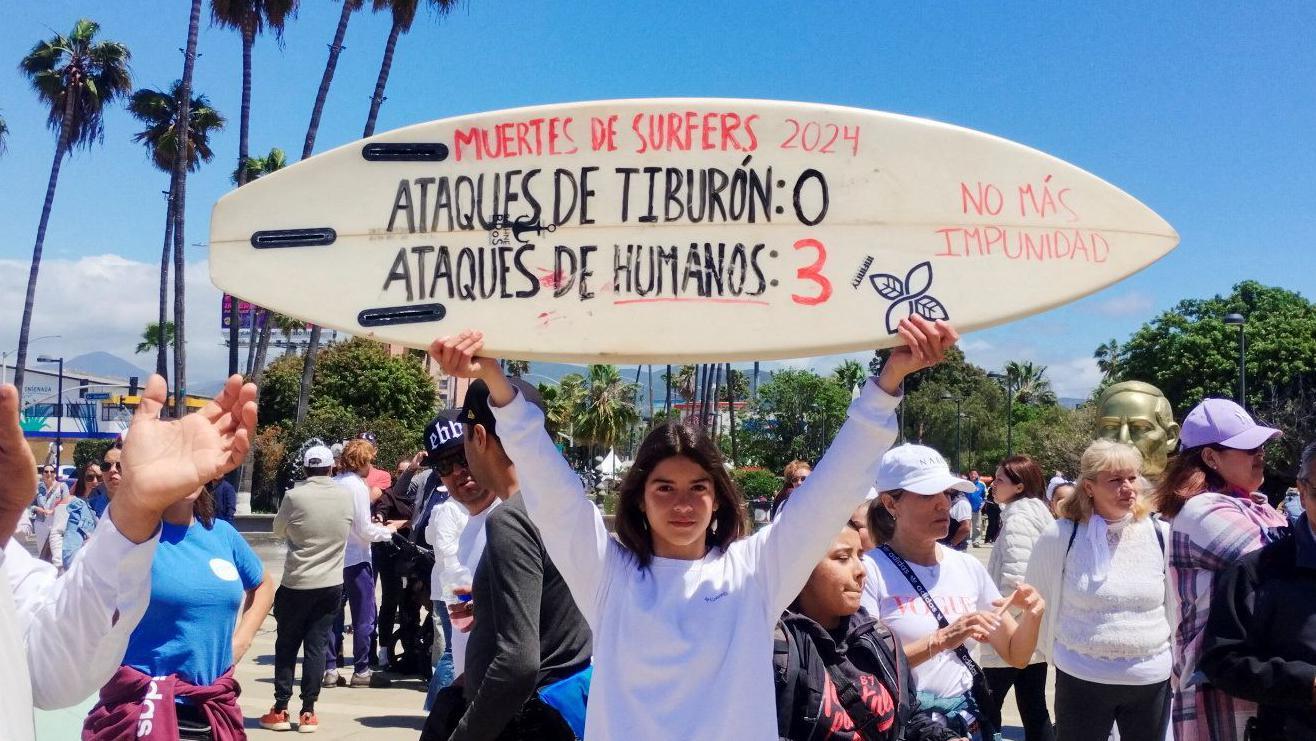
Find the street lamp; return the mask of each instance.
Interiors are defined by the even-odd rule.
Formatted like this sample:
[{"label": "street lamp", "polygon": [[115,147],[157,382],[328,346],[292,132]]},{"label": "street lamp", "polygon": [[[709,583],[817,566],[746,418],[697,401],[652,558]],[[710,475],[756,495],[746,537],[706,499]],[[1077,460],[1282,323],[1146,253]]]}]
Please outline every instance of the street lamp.
[{"label": "street lamp", "polygon": [[961,453],[961,435],[963,414],[962,411],[962,398],[949,392],[946,392],[941,395],[941,399],[945,401],[953,401],[956,406],[956,426],[955,449],[954,459],[955,461],[955,471],[958,475],[962,468]]},{"label": "street lamp", "polygon": [[63,382],[63,375],[64,360],[63,356],[55,357],[40,354],[37,358],[38,363],[58,363],[58,373],[56,407],[57,411],[56,416],[57,420],[56,441],[55,445],[56,457],[56,465],[58,466],[62,449],[62,419],[64,415]]},{"label": "street lamp", "polygon": [[[8,355],[15,353],[17,348],[0,353],[0,384],[7,383],[7,359]],[[47,335],[30,339],[29,344],[40,340],[51,339],[60,339],[61,335]],[[22,399],[22,390],[19,389],[20,408]]]},{"label": "street lamp", "polygon": [[1239,330],[1239,362],[1238,403],[1246,408],[1247,404],[1246,397],[1245,350],[1246,346],[1245,337],[1245,330],[1246,318],[1240,313],[1230,313],[1224,317],[1224,324],[1229,325],[1236,325]]},{"label": "street lamp", "polygon": [[1014,392],[1012,380],[1008,373],[995,372],[991,372],[987,375],[993,379],[1003,382],[1005,388],[1007,399],[1007,446],[1006,457],[1012,457],[1012,435],[1013,413],[1013,404]]}]

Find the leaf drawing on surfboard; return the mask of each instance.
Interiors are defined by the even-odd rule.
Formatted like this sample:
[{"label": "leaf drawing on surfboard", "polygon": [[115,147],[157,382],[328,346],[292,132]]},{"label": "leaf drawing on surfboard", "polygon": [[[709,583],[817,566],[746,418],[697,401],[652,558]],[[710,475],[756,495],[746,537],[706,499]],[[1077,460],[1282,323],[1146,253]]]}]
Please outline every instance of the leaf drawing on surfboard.
[{"label": "leaf drawing on surfboard", "polygon": [[930,262],[925,261],[916,265],[908,271],[903,281],[894,275],[883,273],[876,273],[869,278],[878,295],[891,302],[885,317],[886,328],[889,334],[895,334],[900,319],[916,314],[932,321],[949,319],[949,312],[941,301],[928,293],[932,286],[933,274]]},{"label": "leaf drawing on surfboard", "polygon": [[890,301],[895,301],[904,295],[904,283],[896,276],[884,273],[879,273],[871,276],[870,280],[877,293],[884,298]]}]

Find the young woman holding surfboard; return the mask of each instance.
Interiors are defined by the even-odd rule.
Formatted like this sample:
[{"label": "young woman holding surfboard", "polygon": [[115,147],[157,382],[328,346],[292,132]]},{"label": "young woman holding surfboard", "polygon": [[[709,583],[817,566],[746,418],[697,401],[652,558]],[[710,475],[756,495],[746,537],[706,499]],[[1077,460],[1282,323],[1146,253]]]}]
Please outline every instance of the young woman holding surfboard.
[{"label": "young woman holding surfboard", "polygon": [[608,535],[600,512],[586,499],[580,482],[545,432],[541,411],[518,396],[495,361],[482,357],[483,334],[469,331],[433,342],[429,351],[449,375],[486,380],[503,444],[518,470],[522,494],[547,548],[594,633],[594,673],[585,737],[599,741],[659,738],[685,739],[777,739],[776,716],[764,709],[774,695],[772,630],[782,612],[798,594],[840,527],[869,491],[881,456],[895,439],[899,386],[906,375],[939,362],[959,337],[950,325],[916,317],[902,321],[898,330],[906,346],[894,349],[879,378],[868,383],[822,461],[771,526],[743,539],[743,508],[716,447],[702,435],[674,422],[660,426],[645,439],[620,489],[616,540]]}]

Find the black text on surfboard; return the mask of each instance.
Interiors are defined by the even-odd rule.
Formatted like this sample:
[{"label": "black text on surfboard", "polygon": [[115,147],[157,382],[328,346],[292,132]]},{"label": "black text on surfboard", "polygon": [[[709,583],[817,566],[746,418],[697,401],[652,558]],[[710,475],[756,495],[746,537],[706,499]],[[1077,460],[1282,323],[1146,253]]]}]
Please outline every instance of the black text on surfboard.
[{"label": "black text on surfboard", "polygon": [[[815,226],[825,219],[830,199],[826,177],[818,170],[809,168],[786,180],[770,166],[754,167],[748,155],[734,168],[617,167],[605,172],[598,167],[510,170],[455,176],[441,175],[400,179],[389,208],[385,231],[414,233],[491,230],[501,221],[523,217],[555,227],[570,223],[591,226],[601,218],[610,223],[770,223],[775,215],[785,215],[805,225]],[[598,203],[600,192],[610,194],[613,203]]]}]

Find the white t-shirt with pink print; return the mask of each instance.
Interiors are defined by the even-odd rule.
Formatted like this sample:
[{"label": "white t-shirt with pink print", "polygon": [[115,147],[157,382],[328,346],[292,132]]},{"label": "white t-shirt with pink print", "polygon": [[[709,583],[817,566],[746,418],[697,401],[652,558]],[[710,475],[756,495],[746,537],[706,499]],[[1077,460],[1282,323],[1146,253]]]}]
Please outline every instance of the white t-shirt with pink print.
[{"label": "white t-shirt with pink print", "polygon": [[[869,613],[880,618],[906,645],[927,637],[940,627],[925,602],[899,569],[881,549],[873,549],[865,560],[867,575],[861,604]],[[977,611],[993,611],[992,601],[1002,598],[986,569],[974,556],[937,544],[938,566],[924,566],[909,561],[909,566],[932,597],[948,622],[953,624],[959,617]],[[916,690],[947,698],[963,695],[972,688],[972,674],[953,651],[947,650],[912,669]],[[978,644],[971,640],[965,644],[977,660]]]}]

